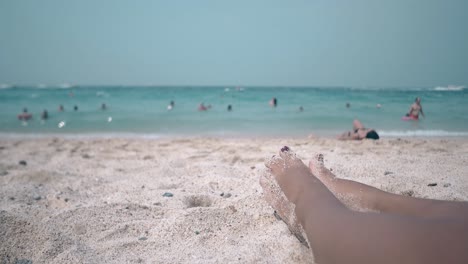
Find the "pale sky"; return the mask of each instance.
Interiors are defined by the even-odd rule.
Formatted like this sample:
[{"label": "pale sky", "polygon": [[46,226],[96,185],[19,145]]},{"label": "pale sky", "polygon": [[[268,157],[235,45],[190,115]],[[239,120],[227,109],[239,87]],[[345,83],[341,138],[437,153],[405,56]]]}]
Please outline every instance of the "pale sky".
[{"label": "pale sky", "polygon": [[241,0],[237,1],[207,0],[170,1],[142,0],[82,0],[78,1],[58,0],[0,0],[0,83],[19,84],[56,84],[65,82],[81,85],[252,85],[261,86],[329,86],[430,87],[442,85],[468,85],[468,0],[336,0],[310,1]]}]

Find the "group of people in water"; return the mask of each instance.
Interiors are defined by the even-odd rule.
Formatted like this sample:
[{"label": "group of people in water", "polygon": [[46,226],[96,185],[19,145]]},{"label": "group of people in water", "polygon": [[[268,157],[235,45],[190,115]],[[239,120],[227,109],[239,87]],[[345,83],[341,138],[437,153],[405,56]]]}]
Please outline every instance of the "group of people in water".
[{"label": "group of people in water", "polygon": [[[345,132],[338,136],[338,139],[343,140],[354,140],[371,139],[376,140],[380,138],[378,134],[375,129],[367,128],[357,119],[353,121],[353,130]],[[419,120],[419,116],[420,114],[424,117],[423,109],[421,104],[421,100],[418,96],[410,107],[408,113],[402,118],[405,120]],[[27,108],[24,108],[22,113],[18,114],[17,118],[22,121],[27,121],[32,119],[32,114],[28,112]],[[203,102],[198,105],[197,111],[206,111],[212,108],[210,104],[206,106]],[[274,97],[269,101],[269,105],[274,108],[276,108],[278,104],[278,99]],[[48,119],[49,117],[48,111],[45,108],[41,114],[41,119],[44,120]],[[167,107],[167,110],[173,110],[175,106],[175,103],[172,99]],[[101,103],[101,110],[106,110],[107,108],[106,103]],[[65,111],[64,107],[63,105],[59,105],[58,111],[61,112]],[[233,109],[231,103],[227,107],[227,111],[232,111]],[[303,112],[304,110],[303,106],[300,106],[298,110],[299,112]],[[78,106],[76,105],[73,107],[74,111],[78,111]],[[346,107],[350,109],[350,104],[346,102]]]},{"label": "group of people in water", "polygon": [[[32,119],[33,117],[32,113],[29,113],[27,108],[23,108],[23,112],[17,115],[18,120],[23,121],[28,121]],[[49,114],[46,108],[41,113],[40,118],[41,116],[41,120],[46,120],[49,118]],[[58,112],[64,112],[65,110],[64,106],[61,103],[58,108]],[[107,109],[107,105],[104,103],[102,103],[100,107],[101,110],[105,110]],[[78,106],[76,105],[74,105],[73,109],[74,111],[78,111]]]},{"label": "group of people in water", "polygon": [[[211,104],[207,105],[206,106],[203,102],[199,104],[197,108],[198,111],[206,111],[212,108]],[[175,107],[175,103],[172,99],[167,107],[167,110],[170,111]],[[232,111],[232,106],[230,103],[227,107],[227,111]]]}]

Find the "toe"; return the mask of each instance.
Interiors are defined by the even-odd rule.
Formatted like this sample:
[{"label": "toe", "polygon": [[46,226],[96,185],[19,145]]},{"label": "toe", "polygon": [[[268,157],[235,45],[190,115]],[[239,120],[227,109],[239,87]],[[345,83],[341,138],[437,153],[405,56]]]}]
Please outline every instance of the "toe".
[{"label": "toe", "polygon": [[287,146],[282,147],[279,154],[283,160],[287,163],[288,163],[295,159],[296,157],[295,153]]},{"label": "toe", "polygon": [[270,170],[275,171],[279,168],[280,168],[280,165],[284,164],[284,163],[283,159],[279,156],[277,155],[273,155],[272,157],[265,162],[265,166],[270,169]]},{"label": "toe", "polygon": [[324,158],[323,154],[316,154],[314,158],[310,160],[309,164],[309,168],[313,174],[319,174],[324,167]]},{"label": "toe", "polygon": [[329,169],[325,167],[324,162],[324,158],[323,154],[319,154],[314,157],[314,159],[310,160],[309,164],[309,168],[312,174],[317,177],[323,182],[327,182],[336,178],[336,177]]}]

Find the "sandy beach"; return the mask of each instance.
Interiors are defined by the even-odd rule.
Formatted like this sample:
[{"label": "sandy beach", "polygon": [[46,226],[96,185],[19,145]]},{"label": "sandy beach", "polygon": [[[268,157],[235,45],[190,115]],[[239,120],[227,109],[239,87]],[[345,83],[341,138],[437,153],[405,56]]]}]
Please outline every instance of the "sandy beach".
[{"label": "sandy beach", "polygon": [[289,139],[285,138],[186,138],[168,139],[120,138],[108,139],[78,138],[0,139],[0,263],[313,263],[313,254],[294,237],[283,222],[275,218],[273,209],[264,201],[258,177],[265,170],[264,161],[285,145],[290,146],[305,163],[317,153],[324,153],[326,165],[339,177],[359,181],[390,192],[417,197],[451,200],[468,200],[468,138],[443,139],[439,138],[389,138],[377,141],[365,141],[344,142],[329,138],[310,137]]}]

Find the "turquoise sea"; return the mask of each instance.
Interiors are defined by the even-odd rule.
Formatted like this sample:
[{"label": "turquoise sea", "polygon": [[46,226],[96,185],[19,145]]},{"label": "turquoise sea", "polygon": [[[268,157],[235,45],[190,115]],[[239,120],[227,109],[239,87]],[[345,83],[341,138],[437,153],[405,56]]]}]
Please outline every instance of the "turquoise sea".
[{"label": "turquoise sea", "polygon": [[[350,130],[353,119],[358,118],[368,127],[376,129],[381,136],[403,137],[408,136],[446,137],[453,136],[468,136],[468,90],[462,87],[392,88],[302,87],[236,87],[230,86],[208,87],[139,87],[125,86],[47,87],[5,87],[0,90],[0,135],[5,136],[65,135],[76,136],[143,136],[154,137],[177,136],[305,136],[311,134],[334,136],[346,130]],[[419,96],[422,100],[422,106],[427,118],[422,118],[418,121],[402,121],[401,117],[407,112],[412,102]],[[34,116],[31,120],[24,122],[16,118],[24,107]],[[197,112],[197,105],[202,102],[213,107],[206,112]],[[275,96],[279,105],[275,108],[270,107],[268,101]],[[41,111],[48,109],[49,116],[48,120],[41,120]],[[170,111],[166,110],[171,99],[175,102],[175,107]],[[57,107],[61,104],[65,107],[65,112],[59,112]],[[99,108],[103,102],[108,106],[104,111]],[[232,105],[232,111],[227,111],[227,105]],[[76,112],[72,109],[75,105],[79,108]],[[300,105],[305,110],[299,111]],[[346,103],[351,104],[348,109]]]}]

